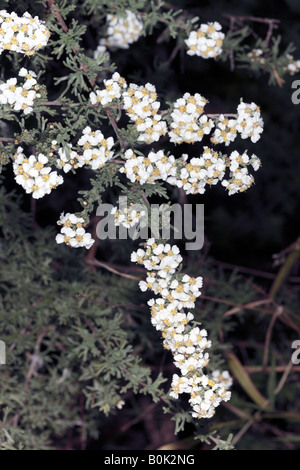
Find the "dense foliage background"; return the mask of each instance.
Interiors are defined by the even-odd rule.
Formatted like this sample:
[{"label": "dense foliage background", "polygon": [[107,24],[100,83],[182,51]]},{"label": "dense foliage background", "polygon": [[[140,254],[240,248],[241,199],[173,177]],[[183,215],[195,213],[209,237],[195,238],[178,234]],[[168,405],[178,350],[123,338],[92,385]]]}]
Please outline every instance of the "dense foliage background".
[{"label": "dense foliage background", "polygon": [[[229,61],[202,60],[180,53],[170,62],[176,39],[156,44],[164,27],[159,26],[125,51],[112,52],[111,57],[121,75],[137,83],[151,82],[167,103],[187,92],[200,93],[210,100],[209,113],[234,112],[241,96],[247,102],[255,101],[261,108],[266,130],[256,146],[247,145],[262,161],[262,167],[256,175],[256,185],[245,193],[228,197],[221,187],[213,187],[201,196],[188,197],[190,203],[205,203],[205,245],[202,251],[185,253],[185,272],[204,277],[203,295],[197,303],[196,318],[208,329],[215,346],[214,357],[215,365],[230,369],[234,378],[231,401],[218,409],[215,417],[207,422],[195,422],[189,417],[184,399],[179,403],[165,399],[174,369],[170,356],[162,349],[159,334],[151,327],[147,298],[138,288],[138,279],[145,275],[130,263],[130,252],[137,247],[132,241],[99,242],[96,258],[127,277],[123,277],[99,266],[92,269],[85,261],[86,253],[55,245],[56,222],[61,212],[78,210],[78,190],[90,190],[90,172],[84,171],[66,176],[65,185],[34,204],[15,182],[10,166],[3,167],[0,207],[1,234],[0,255],[1,288],[0,338],[8,344],[7,364],[0,369],[1,443],[3,449],[46,449],[156,449],[164,445],[171,449],[189,448],[207,449],[212,447],[212,432],[217,431],[218,439],[226,441],[231,433],[236,449],[299,449],[299,366],[291,364],[292,342],[300,338],[299,297],[300,284],[299,247],[292,244],[299,238],[300,108],[291,102],[292,82],[300,76],[285,76],[285,84],[268,83],[268,76],[236,65],[232,72]],[[300,5],[296,0],[264,1],[178,1],[169,3],[207,21],[219,20],[226,32],[230,22],[224,14],[280,19],[281,23],[274,34],[282,37],[280,48],[283,52],[292,41],[296,47],[295,57],[300,59]],[[101,36],[101,28],[97,26],[97,13],[88,10],[97,3],[105,8],[109,2],[83,1],[70,2],[77,6],[65,19],[69,25],[72,17],[88,27],[81,41],[90,58]],[[21,14],[26,11],[46,19],[50,13],[43,2],[23,1],[0,1],[0,7]],[[67,74],[61,63],[51,58],[47,61],[47,73],[40,79],[54,99],[56,91],[52,78]],[[10,69],[18,70],[18,62],[4,54],[0,57],[2,78],[8,78]],[[267,25],[250,23],[256,34],[265,37]],[[37,73],[42,59],[27,59]],[[121,2],[143,10],[144,2]],[[274,264],[274,254],[282,253],[278,263]],[[117,408],[120,400],[126,401],[123,409]],[[175,201],[179,194],[175,192],[169,195]],[[109,199],[113,190],[107,189],[106,195]],[[6,125],[15,130],[13,121]],[[40,56],[50,53],[47,47]]]}]

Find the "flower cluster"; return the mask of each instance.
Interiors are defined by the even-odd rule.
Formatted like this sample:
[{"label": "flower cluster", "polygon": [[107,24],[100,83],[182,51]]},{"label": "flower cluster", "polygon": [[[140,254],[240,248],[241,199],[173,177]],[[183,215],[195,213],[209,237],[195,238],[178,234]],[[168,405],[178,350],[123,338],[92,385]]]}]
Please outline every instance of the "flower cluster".
[{"label": "flower cluster", "polygon": [[212,372],[211,377],[215,382],[223,383],[223,384],[226,389],[230,389],[232,387],[233,381],[228,371],[221,371],[217,369]]},{"label": "flower cluster", "polygon": [[262,64],[262,65],[265,64],[266,60],[263,56],[264,55],[264,51],[263,50],[259,48],[254,48],[256,49],[252,49],[247,55],[251,62],[256,62]]},{"label": "flower cluster", "polygon": [[189,93],[185,93],[182,98],[177,99],[174,104],[174,108],[171,114],[172,121],[170,125],[171,129],[168,134],[172,143],[179,144],[184,142],[188,143],[201,142],[205,134],[209,134],[214,126],[213,121],[203,114],[204,108],[207,103],[207,100],[199,94],[191,95]]},{"label": "flower cluster", "polygon": [[146,215],[146,211],[139,207],[135,204],[130,204],[130,207],[119,208],[115,207],[111,210],[111,214],[114,215],[114,222],[117,227],[121,225],[126,228],[131,228],[137,225]]},{"label": "flower cluster", "polygon": [[46,45],[50,36],[50,33],[44,22],[39,20],[37,16],[33,18],[28,12],[24,13],[22,17],[20,17],[14,12],[10,13],[5,10],[0,10],[0,54],[5,50],[26,54],[28,57]]},{"label": "flower cluster", "polygon": [[138,141],[150,144],[159,140],[161,136],[167,134],[171,142],[176,144],[200,142],[215,129],[210,141],[215,145],[220,144],[228,145],[234,141],[240,132],[242,139],[250,138],[254,143],[259,140],[264,126],[259,107],[254,103],[249,104],[242,101],[238,106],[236,114],[228,115],[207,115],[203,113],[208,100],[196,92],[195,96],[187,92],[180,98],[175,101],[170,117],[170,125],[168,130],[166,121],[161,118],[164,112],[160,112],[160,103],[157,99],[156,87],[148,82],[144,87],[132,83],[128,86],[125,79],[115,72],[111,78],[104,80],[105,88],[91,93],[90,98],[92,106],[98,103],[104,106],[112,102],[116,99],[122,99],[121,106],[128,116],[135,124],[135,128],[139,132]]},{"label": "flower cluster", "polygon": [[215,58],[222,53],[222,48],[225,35],[221,32],[222,28],[218,22],[213,22],[215,23],[202,24],[198,30],[191,32],[188,38],[185,42],[188,47],[187,54],[191,56],[196,55],[201,57],[205,59],[211,58]]},{"label": "flower cluster", "polygon": [[256,143],[260,138],[264,125],[261,115],[260,108],[254,103],[249,104],[247,103],[241,102],[237,109],[237,125],[236,127],[237,131],[241,133],[241,139],[251,138],[252,143]]},{"label": "flower cluster", "polygon": [[250,159],[246,151],[241,156],[238,151],[233,151],[229,157],[228,165],[230,170],[230,180],[222,180],[222,185],[228,190],[229,196],[238,192],[243,192],[247,190],[254,182],[253,176],[249,174],[247,166],[250,165],[253,167],[254,171],[258,170],[261,164],[260,160],[254,153]]},{"label": "flower cluster", "polygon": [[[151,299],[148,303],[151,308],[151,321],[154,326],[162,335],[164,348],[172,352],[175,366],[180,369],[181,377],[175,373],[172,380],[172,390],[170,395],[177,399],[180,393],[190,393],[189,402],[193,408],[192,415],[199,418],[204,417],[208,418],[213,416],[215,408],[222,402],[230,399],[230,393],[223,384],[216,382],[217,374],[222,377],[219,371],[214,371],[214,379],[210,379],[204,374],[202,369],[208,366],[209,360],[209,355],[207,351],[211,346],[211,341],[207,339],[207,331],[196,326],[190,326],[189,322],[195,318],[191,312],[186,313],[185,309],[195,308],[195,299],[201,295],[202,277],[193,278],[185,274],[176,274],[182,260],[178,247],[169,245],[157,244],[154,239],[150,239],[146,242],[145,249],[139,249],[131,255],[131,260],[144,266],[148,270],[146,281],[140,281],[140,287],[142,291],[150,290],[160,297]],[[227,371],[223,378],[229,376]]]},{"label": "flower cluster", "polygon": [[93,57],[94,55],[94,59],[96,59],[100,56],[102,56],[106,55],[109,60],[110,58],[110,54],[105,45],[98,44],[98,45],[95,51],[94,52]]},{"label": "flower cluster", "polygon": [[72,150],[72,144],[68,144],[66,148],[60,147],[56,149],[57,145],[57,141],[52,141],[51,146],[52,150],[57,150],[58,156],[56,162],[56,168],[61,169],[65,172],[63,173],[68,173],[72,168],[76,170],[78,168],[84,165],[82,158],[76,151]]},{"label": "flower cluster", "polygon": [[123,167],[119,168],[121,173],[125,173],[127,178],[132,182],[138,182],[141,184],[149,183],[154,184],[156,180],[161,180],[166,181],[169,176],[175,175],[177,170],[174,156],[166,156],[162,150],[156,152],[150,152],[147,157],[142,156],[138,156],[129,148],[124,155],[126,161]]},{"label": "flower cluster", "polygon": [[300,60],[295,60],[293,56],[291,54],[287,54],[288,64],[286,68],[286,70],[288,70],[291,75],[293,75],[300,72]]},{"label": "flower cluster", "polygon": [[38,93],[39,87],[36,80],[36,74],[32,71],[22,68],[19,72],[18,76],[26,78],[23,84],[18,84],[17,78],[12,78],[3,83],[0,84],[0,104],[4,105],[8,104],[16,111],[22,110],[25,115],[29,114],[33,111],[33,107],[35,99],[39,98],[40,94]]},{"label": "flower cluster", "polygon": [[32,197],[36,199],[41,198],[47,194],[48,194],[59,185],[63,183],[63,177],[58,175],[56,171],[52,171],[52,168],[48,165],[48,158],[41,153],[36,156],[32,154],[28,159],[24,154],[23,147],[18,147],[17,152],[14,156],[13,170],[15,175],[16,182],[22,186],[28,194],[32,194]]},{"label": "flower cluster", "polygon": [[96,170],[103,167],[107,161],[113,157],[114,153],[111,149],[114,144],[114,139],[111,137],[105,139],[101,131],[100,130],[92,131],[88,125],[83,131],[83,135],[78,142],[78,146],[83,147],[83,154],[78,156],[79,167],[83,165],[83,164],[90,165],[93,170]]},{"label": "flower cluster", "polygon": [[[229,156],[214,151],[208,147],[204,147],[204,151],[200,157],[194,157],[188,162],[188,154],[183,154],[181,158],[176,160],[173,155],[166,156],[162,150],[158,152],[150,152],[147,157],[141,156],[137,156],[130,148],[125,152],[124,157],[126,161],[123,167],[120,168],[120,172],[126,174],[127,178],[132,182],[147,183],[154,184],[156,180],[161,180],[179,188],[183,188],[186,194],[203,194],[206,190],[207,185],[211,186],[221,182],[224,187],[228,190],[229,195],[244,191],[250,187],[254,182],[253,176],[249,174],[247,166],[251,165],[256,172],[262,163],[254,153],[250,159],[246,151],[242,156],[236,151],[232,152]],[[230,171],[229,179],[224,179],[227,167]]]},{"label": "flower cluster", "polygon": [[175,177],[171,176],[167,179],[168,183],[183,189],[188,194],[203,194],[206,189],[206,185],[215,185],[224,178],[226,167],[226,160],[224,156],[217,153],[207,147],[204,147],[204,153],[198,158],[194,157],[187,163],[188,156],[185,154],[181,157],[185,160],[185,164],[178,167],[177,173]]},{"label": "flower cluster", "polygon": [[157,93],[154,85],[148,83],[144,86],[139,86],[135,84],[130,84],[128,89],[123,93],[124,107],[125,110],[130,119],[135,122],[136,128],[139,133],[138,141],[145,142],[149,144],[159,140],[161,136],[166,134],[167,130],[167,126],[166,123],[158,112],[160,107],[160,102],[157,101]]},{"label": "flower cluster", "polygon": [[[192,407],[192,417],[200,419],[203,418],[212,418],[215,413],[215,409],[220,405],[222,401],[229,401],[231,397],[231,392],[228,391],[228,385],[225,381],[217,382],[212,378],[204,374],[201,376],[194,374],[190,377],[181,377],[176,374],[174,374],[172,381],[172,391],[170,395],[177,399],[180,393],[187,393],[191,395],[189,402]],[[224,371],[225,376],[229,375],[228,371]]]},{"label": "flower cluster", "polygon": [[237,135],[237,120],[234,118],[230,119],[221,114],[215,121],[216,128],[211,138],[211,142],[215,145],[224,143],[227,146],[236,139]]},{"label": "flower cluster", "polygon": [[126,80],[117,72],[112,75],[111,79],[107,79],[103,81],[104,85],[105,85],[105,89],[101,90],[96,90],[96,92],[90,92],[90,100],[92,105],[99,103],[104,106],[112,102],[113,100],[121,98],[123,90],[127,88]]},{"label": "flower cluster", "polygon": [[128,49],[129,45],[137,41],[142,34],[143,30],[143,23],[141,19],[141,16],[136,14],[129,10],[125,10],[125,16],[113,15],[107,15],[107,38],[101,40],[100,44],[104,45],[113,50],[120,49]]},{"label": "flower cluster", "polygon": [[62,227],[60,232],[56,237],[56,242],[59,244],[64,243],[74,248],[84,247],[88,249],[94,244],[95,240],[92,239],[91,234],[85,231],[84,226],[86,225],[84,219],[76,216],[75,214],[68,213],[66,214],[62,213],[59,220],[57,224]]}]

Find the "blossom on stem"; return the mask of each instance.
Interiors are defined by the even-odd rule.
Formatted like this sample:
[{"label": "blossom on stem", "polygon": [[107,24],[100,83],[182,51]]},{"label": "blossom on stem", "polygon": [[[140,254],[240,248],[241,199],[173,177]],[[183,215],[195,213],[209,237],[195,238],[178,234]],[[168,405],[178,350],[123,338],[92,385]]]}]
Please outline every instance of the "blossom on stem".
[{"label": "blossom on stem", "polygon": [[83,131],[83,135],[78,141],[78,146],[83,147],[83,154],[78,156],[79,166],[85,165],[90,165],[93,170],[101,169],[106,163],[108,161],[113,158],[114,152],[111,150],[114,144],[114,140],[113,137],[108,137],[106,140],[100,130],[93,131],[88,125]]},{"label": "blossom on stem", "polygon": [[47,45],[50,36],[50,32],[43,21],[40,20],[37,16],[33,17],[26,11],[20,18],[14,11],[10,13],[5,10],[0,10],[0,55],[4,50],[22,53],[28,56],[33,55],[38,50]]},{"label": "blossom on stem", "polygon": [[14,156],[13,169],[16,182],[22,186],[28,194],[32,194],[33,198],[37,199],[41,198],[63,183],[63,179],[62,176],[58,175],[56,171],[52,171],[52,169],[48,164],[48,158],[40,152],[37,156],[33,155],[27,158],[22,147],[18,147],[17,152]]},{"label": "blossom on stem", "polygon": [[213,121],[203,114],[204,108],[208,101],[198,93],[191,95],[189,93],[185,93],[182,98],[177,99],[174,104],[174,108],[171,114],[172,121],[170,125],[171,129],[168,134],[170,138],[170,141],[176,144],[201,142],[204,136],[209,134],[214,126]]},{"label": "blossom on stem", "polygon": [[137,41],[142,34],[143,30],[143,23],[140,15],[126,9],[125,11],[125,15],[113,15],[111,14],[107,15],[107,38],[101,40],[99,44],[104,45],[110,49],[114,50],[119,49],[128,49],[129,45]]},{"label": "blossom on stem", "polygon": [[57,224],[62,227],[59,234],[57,234],[56,238],[56,242],[59,244],[64,243],[73,248],[77,248],[84,247],[88,250],[94,244],[95,240],[92,239],[91,234],[86,232],[84,228],[86,224],[83,218],[78,217],[74,214],[68,213],[66,214],[62,213],[59,220]]},{"label": "blossom on stem", "polygon": [[39,88],[36,79],[36,75],[34,71],[29,71],[25,68],[21,68],[18,75],[20,77],[24,77],[25,81],[21,84],[18,84],[17,78],[12,78],[3,83],[0,84],[0,105],[8,105],[16,111],[22,111],[26,115],[30,114],[33,111],[34,101],[41,96],[38,92]]},{"label": "blossom on stem", "polygon": [[139,286],[142,291],[149,290],[160,297],[151,299],[147,302],[151,309],[151,322],[156,329],[161,332],[164,348],[172,352],[175,366],[180,370],[181,376],[175,373],[172,379],[170,395],[176,399],[183,393],[188,393],[190,397],[189,402],[192,408],[191,415],[197,418],[209,418],[213,416],[216,408],[223,401],[229,401],[231,394],[228,389],[231,385],[232,381],[228,371],[221,372],[217,370],[213,371],[209,378],[202,370],[207,367],[210,359],[207,351],[212,345],[206,330],[189,324],[194,318],[193,313],[184,310],[194,307],[196,298],[201,294],[200,290],[203,282],[201,277],[194,278],[186,274],[176,274],[181,264],[182,258],[176,245],[158,243],[152,238],[147,240],[144,249],[139,249],[131,254],[131,261],[142,265],[148,270],[146,281],[141,281]]},{"label": "blossom on stem", "polygon": [[215,58],[222,53],[222,48],[225,35],[221,32],[222,28],[218,22],[213,22],[215,23],[202,24],[197,31],[191,31],[191,32],[188,38],[185,42],[188,47],[187,54],[191,56],[197,55],[205,59]]},{"label": "blossom on stem", "polygon": [[167,130],[167,125],[159,113],[160,103],[157,99],[157,94],[155,86],[149,83],[144,86],[140,86],[131,83],[126,91],[123,92],[123,106],[126,113],[131,120],[135,122],[136,128],[139,133],[138,141],[144,142],[148,144],[158,141],[160,137],[166,134]]}]

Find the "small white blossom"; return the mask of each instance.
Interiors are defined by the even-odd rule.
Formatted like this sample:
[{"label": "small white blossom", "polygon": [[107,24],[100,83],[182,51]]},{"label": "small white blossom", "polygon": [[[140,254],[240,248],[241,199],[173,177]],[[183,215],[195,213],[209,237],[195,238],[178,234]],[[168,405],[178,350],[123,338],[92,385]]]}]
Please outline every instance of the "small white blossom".
[{"label": "small white blossom", "polygon": [[22,186],[28,194],[32,194],[33,198],[38,199],[43,197],[64,182],[62,176],[58,175],[56,171],[52,171],[52,169],[48,164],[48,159],[44,154],[32,155],[27,158],[22,147],[18,147],[17,152],[14,156],[13,170],[15,175],[16,182]]},{"label": "small white blossom", "polygon": [[64,243],[74,248],[84,247],[88,250],[94,244],[95,240],[93,240],[90,233],[86,232],[84,228],[85,222],[83,218],[78,217],[74,214],[68,213],[66,214],[62,213],[59,220],[57,224],[62,227],[60,233],[56,237],[56,242],[59,244]]},{"label": "small white blossom", "polygon": [[197,55],[205,59],[214,58],[218,57],[222,52],[222,48],[225,35],[221,32],[222,28],[218,22],[213,22],[215,23],[202,24],[198,30],[191,32],[188,38],[185,42],[188,47],[187,54],[191,56]]},{"label": "small white blossom", "polygon": [[5,50],[21,53],[28,56],[32,55],[46,45],[50,36],[50,32],[43,21],[40,20],[37,16],[33,17],[26,11],[20,18],[14,11],[10,13],[5,10],[0,10],[0,54]]},{"label": "small white blossom", "polygon": [[117,15],[107,15],[107,38],[102,40],[99,44],[104,45],[110,49],[114,50],[119,49],[128,49],[129,45],[137,41],[142,34],[143,30],[143,23],[140,15],[133,12],[127,9],[125,12],[125,16]]}]

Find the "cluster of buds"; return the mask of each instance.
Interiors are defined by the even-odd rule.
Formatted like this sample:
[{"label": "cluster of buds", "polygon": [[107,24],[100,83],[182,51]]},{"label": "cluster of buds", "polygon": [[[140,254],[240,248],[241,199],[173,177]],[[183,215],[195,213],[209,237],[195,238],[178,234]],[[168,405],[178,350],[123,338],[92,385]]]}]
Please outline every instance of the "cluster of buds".
[{"label": "cluster of buds", "polygon": [[22,84],[18,84],[17,78],[12,78],[3,83],[0,84],[0,105],[8,105],[16,111],[20,111],[22,110],[25,115],[30,114],[33,110],[34,101],[41,96],[38,92],[40,86],[37,84],[36,75],[33,71],[29,71],[23,67],[19,72],[18,76],[26,79]]},{"label": "cluster of buds", "polygon": [[255,62],[263,65],[266,63],[266,59],[263,57],[264,53],[264,51],[263,50],[259,48],[254,48],[256,49],[252,49],[247,55],[251,62]]},{"label": "cluster of buds", "polygon": [[139,283],[141,291],[149,290],[160,297],[150,299],[148,303],[151,308],[151,322],[156,329],[161,332],[164,348],[172,352],[175,366],[180,369],[181,375],[175,374],[172,379],[172,390],[169,395],[177,399],[181,393],[188,393],[190,397],[189,402],[192,408],[192,416],[199,418],[209,418],[214,415],[216,407],[223,401],[229,401],[231,394],[227,390],[231,383],[228,371],[224,372],[224,378],[227,378],[227,386],[224,381],[216,380],[223,375],[218,371],[214,371],[210,379],[202,370],[207,367],[210,359],[207,351],[211,346],[211,341],[207,339],[207,330],[189,324],[194,318],[193,313],[184,311],[195,307],[195,301],[201,294],[201,289],[203,281],[201,277],[194,278],[186,274],[178,274],[182,259],[178,247],[167,244],[159,244],[152,238],[147,241],[144,249],[139,249],[131,254],[131,260],[144,266],[147,270],[146,280]]},{"label": "cluster of buds", "polygon": [[33,55],[38,50],[46,45],[50,36],[50,32],[46,27],[44,22],[39,20],[37,16],[33,18],[28,12],[24,13],[22,17],[20,17],[14,12],[10,13],[5,10],[0,10],[0,54],[5,50],[26,54],[28,56]]}]

